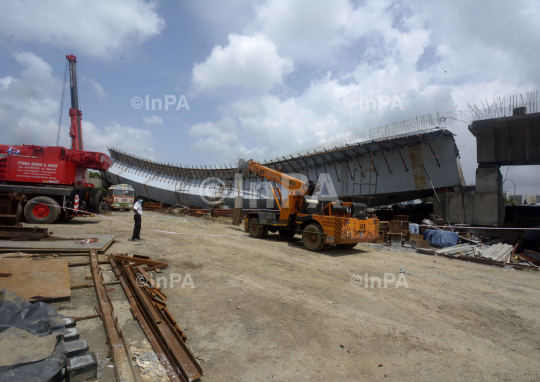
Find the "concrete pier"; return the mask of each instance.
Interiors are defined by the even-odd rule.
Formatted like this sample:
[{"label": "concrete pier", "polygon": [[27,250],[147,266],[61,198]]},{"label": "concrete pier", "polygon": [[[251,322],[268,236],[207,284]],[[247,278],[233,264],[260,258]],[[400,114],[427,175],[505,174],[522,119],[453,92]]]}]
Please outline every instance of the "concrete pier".
[{"label": "concrete pier", "polygon": [[484,166],[531,165],[540,165],[540,113],[534,113],[509,117],[485,120],[474,121],[469,127],[470,132],[476,137],[477,143],[477,161],[480,167]]},{"label": "concrete pier", "polygon": [[540,113],[534,113],[508,117],[475,121],[468,128],[477,139],[477,161],[479,166],[476,171],[476,187],[455,187],[453,192],[439,195],[439,199],[434,200],[434,213],[454,224],[458,223],[491,226],[504,224],[505,210],[502,185],[503,181],[499,166],[516,165],[540,165]]}]

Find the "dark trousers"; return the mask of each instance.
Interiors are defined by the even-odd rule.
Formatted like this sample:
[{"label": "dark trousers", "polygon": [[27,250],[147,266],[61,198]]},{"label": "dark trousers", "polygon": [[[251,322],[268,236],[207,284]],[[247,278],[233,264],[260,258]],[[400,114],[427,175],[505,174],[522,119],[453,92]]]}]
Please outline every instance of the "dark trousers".
[{"label": "dark trousers", "polygon": [[134,219],[135,225],[134,227],[132,239],[140,239],[140,235],[142,218],[140,215],[136,214],[134,214]]}]

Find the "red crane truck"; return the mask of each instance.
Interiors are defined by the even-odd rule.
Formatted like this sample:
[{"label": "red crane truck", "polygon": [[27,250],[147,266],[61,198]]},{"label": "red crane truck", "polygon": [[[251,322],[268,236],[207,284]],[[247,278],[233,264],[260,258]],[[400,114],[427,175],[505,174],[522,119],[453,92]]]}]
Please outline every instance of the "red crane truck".
[{"label": "red crane truck", "polygon": [[24,205],[19,205],[18,216],[23,215],[30,223],[39,224],[50,224],[56,222],[59,218],[71,219],[81,211],[96,213],[101,212],[102,192],[86,182],[86,169],[106,170],[110,167],[111,161],[108,155],[97,152],[85,151],[83,146],[82,125],[82,113],[78,107],[78,94],[76,64],[76,56],[68,55],[70,87],[71,91],[71,107],[69,111],[71,122],[69,133],[71,140],[71,149],[59,146],[15,145],[0,145],[0,193],[17,193],[26,195],[26,201]]}]

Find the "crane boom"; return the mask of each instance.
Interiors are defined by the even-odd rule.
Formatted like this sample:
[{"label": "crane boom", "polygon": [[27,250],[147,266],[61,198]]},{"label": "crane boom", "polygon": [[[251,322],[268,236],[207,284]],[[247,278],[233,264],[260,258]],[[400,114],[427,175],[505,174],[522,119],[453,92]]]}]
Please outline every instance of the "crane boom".
[{"label": "crane boom", "polygon": [[83,144],[82,127],[82,113],[79,109],[78,98],[77,73],[76,68],[77,63],[75,54],[65,55],[69,63],[70,90],[71,96],[71,107],[69,111],[69,114],[71,118],[71,125],[69,133],[72,141],[71,146],[71,150],[84,150]]},{"label": "crane boom", "polygon": [[249,171],[259,175],[264,178],[277,183],[283,186],[288,190],[290,194],[297,195],[305,195],[308,191],[308,185],[307,183],[288,175],[275,170],[273,170],[255,161],[246,161],[240,158],[239,163],[239,168],[240,172]]}]

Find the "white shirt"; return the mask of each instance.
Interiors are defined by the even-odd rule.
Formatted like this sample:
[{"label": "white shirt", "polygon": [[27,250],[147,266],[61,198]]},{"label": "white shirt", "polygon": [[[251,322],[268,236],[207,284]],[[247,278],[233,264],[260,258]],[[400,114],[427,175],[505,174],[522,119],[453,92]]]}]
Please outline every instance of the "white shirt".
[{"label": "white shirt", "polygon": [[142,203],[141,203],[138,201],[134,204],[133,209],[135,210],[139,213],[138,214],[142,216]]}]

